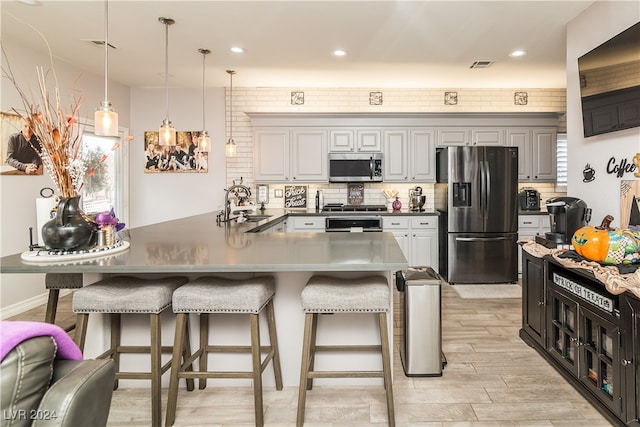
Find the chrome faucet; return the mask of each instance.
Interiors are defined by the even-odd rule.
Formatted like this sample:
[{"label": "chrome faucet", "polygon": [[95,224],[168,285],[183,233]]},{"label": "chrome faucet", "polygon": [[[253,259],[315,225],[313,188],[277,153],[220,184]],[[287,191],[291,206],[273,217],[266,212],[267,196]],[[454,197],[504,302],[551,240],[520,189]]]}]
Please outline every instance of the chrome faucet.
[{"label": "chrome faucet", "polygon": [[250,188],[244,185],[240,184],[234,184],[225,190],[225,199],[224,218],[224,222],[229,221],[231,211],[229,197],[229,193],[235,190],[241,190],[245,193],[247,198],[251,195]]}]

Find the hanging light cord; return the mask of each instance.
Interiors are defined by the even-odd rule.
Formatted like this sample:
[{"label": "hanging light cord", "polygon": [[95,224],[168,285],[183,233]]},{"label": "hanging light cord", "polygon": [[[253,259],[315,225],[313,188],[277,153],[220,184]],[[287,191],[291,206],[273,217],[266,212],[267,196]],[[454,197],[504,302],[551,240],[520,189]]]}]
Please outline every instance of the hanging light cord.
[{"label": "hanging light cord", "polygon": [[233,141],[233,76],[236,72],[232,70],[227,70],[227,72],[230,76],[230,97],[229,101],[230,109],[230,116],[229,114],[230,120],[230,141]]},{"label": "hanging light cord", "polygon": [[169,20],[164,20],[165,26],[165,87],[166,91],[165,95],[166,113],[166,117],[167,121],[169,117],[169,98],[168,75],[168,36]]},{"label": "hanging light cord", "polygon": [[205,62],[206,56],[210,51],[206,49],[200,49],[201,54],[202,52],[203,58],[203,70],[202,85],[203,89],[202,96],[202,104],[203,124],[203,131],[206,130],[205,113]]},{"label": "hanging light cord", "polygon": [[108,39],[108,0],[105,0],[104,26],[105,30],[104,31],[105,35],[104,40],[104,57],[105,71],[104,94],[104,100],[106,104],[108,101],[108,79],[107,75],[108,71],[108,50],[109,46]]}]

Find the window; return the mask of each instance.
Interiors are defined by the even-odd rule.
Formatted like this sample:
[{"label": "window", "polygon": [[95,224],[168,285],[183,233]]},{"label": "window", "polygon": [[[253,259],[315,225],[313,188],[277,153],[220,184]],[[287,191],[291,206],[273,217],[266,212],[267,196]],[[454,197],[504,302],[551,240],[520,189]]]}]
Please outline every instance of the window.
[{"label": "window", "polygon": [[92,133],[92,126],[86,126],[83,135],[83,151],[87,164],[87,169],[82,190],[82,196],[83,210],[89,214],[107,211],[113,208],[121,222],[126,222],[128,215],[128,196],[127,192],[128,171],[124,160],[127,152],[122,141],[124,134],[118,137],[112,137],[98,136]]},{"label": "window", "polygon": [[567,133],[557,133],[557,146],[556,150],[557,162],[557,176],[556,187],[560,191],[566,192],[567,182],[568,149],[567,137]]}]

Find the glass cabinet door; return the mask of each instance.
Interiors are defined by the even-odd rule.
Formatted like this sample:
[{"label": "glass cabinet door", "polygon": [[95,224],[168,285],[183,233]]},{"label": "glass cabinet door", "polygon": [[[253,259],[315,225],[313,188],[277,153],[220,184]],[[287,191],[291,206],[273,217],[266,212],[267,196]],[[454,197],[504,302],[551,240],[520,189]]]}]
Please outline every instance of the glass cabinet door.
[{"label": "glass cabinet door", "polygon": [[576,376],[578,372],[577,355],[578,332],[577,328],[578,322],[578,304],[553,289],[549,289],[548,310],[548,320],[547,347],[551,355]]},{"label": "glass cabinet door", "polygon": [[605,320],[601,317],[587,309],[580,307],[579,317],[581,321],[579,335],[582,339],[579,345],[580,351],[580,363],[579,376],[581,381],[604,403],[617,414],[622,414],[622,401],[621,394],[622,386],[620,382],[619,369],[620,363],[619,356],[620,340],[619,327]]}]

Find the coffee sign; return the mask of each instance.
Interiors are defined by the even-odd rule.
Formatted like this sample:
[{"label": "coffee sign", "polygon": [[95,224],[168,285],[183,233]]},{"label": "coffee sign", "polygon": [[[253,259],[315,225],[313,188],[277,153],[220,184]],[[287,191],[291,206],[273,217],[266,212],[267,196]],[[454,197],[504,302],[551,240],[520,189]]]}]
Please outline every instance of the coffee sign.
[{"label": "coffee sign", "polygon": [[285,209],[290,208],[307,208],[307,186],[285,186],[284,203]]}]

